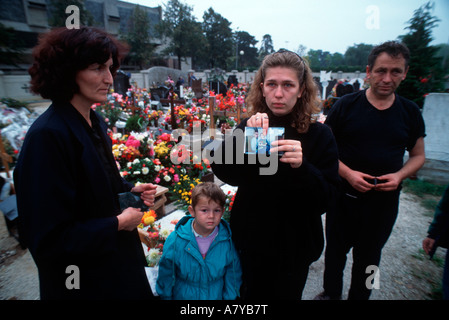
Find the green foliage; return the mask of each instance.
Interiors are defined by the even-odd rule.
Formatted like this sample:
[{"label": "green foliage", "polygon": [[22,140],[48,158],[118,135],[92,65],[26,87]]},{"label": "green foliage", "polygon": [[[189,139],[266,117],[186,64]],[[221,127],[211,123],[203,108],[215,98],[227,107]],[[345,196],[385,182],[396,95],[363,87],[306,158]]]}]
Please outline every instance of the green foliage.
[{"label": "green foliage", "polygon": [[312,70],[317,71],[324,70],[337,72],[338,71],[351,72],[360,71],[364,71],[366,68],[368,56],[373,47],[373,45],[361,43],[350,47],[349,46],[344,55],[338,52],[331,54],[330,52],[321,50],[309,50],[306,57],[310,64]]},{"label": "green foliage", "polygon": [[136,5],[126,33],[121,36],[130,46],[130,51],[128,57],[130,63],[137,65],[142,69],[148,66],[153,52],[155,48],[153,44],[151,44],[150,33],[150,20],[145,10],[138,5]]},{"label": "green foliage", "polygon": [[245,31],[238,31],[234,33],[235,37],[234,42],[235,40],[236,45],[235,47],[236,51],[233,57],[231,62],[235,64],[236,56],[238,56],[237,64],[236,68],[240,70],[249,69],[257,69],[259,65],[258,55],[258,51],[255,46],[258,42],[255,37],[251,35]]},{"label": "green foliage", "polygon": [[258,52],[259,61],[261,62],[264,58],[265,56],[274,52],[274,48],[273,43],[271,36],[272,35],[266,34],[263,37],[260,48]]},{"label": "green foliage", "polygon": [[126,121],[125,131],[128,132],[132,132],[132,131],[136,132],[140,132],[146,125],[145,121],[142,116],[141,116],[137,114],[132,116]]},{"label": "green foliage", "polygon": [[410,179],[406,179],[403,183],[404,191],[415,194],[416,195],[421,197],[425,195],[430,195],[434,196],[441,197],[445,190],[446,186],[438,185],[422,180],[418,179],[414,180]]},{"label": "green foliage", "polygon": [[17,38],[14,32],[13,28],[8,28],[4,26],[4,25],[0,23],[0,64],[13,65],[17,66],[17,62],[18,63],[22,62],[23,44],[20,39]]},{"label": "green foliage", "polygon": [[443,79],[442,58],[437,55],[438,47],[429,45],[432,41],[432,29],[437,25],[438,19],[432,15],[434,5],[432,2],[428,2],[414,12],[413,17],[408,21],[409,26],[406,28],[410,30],[408,34],[399,37],[410,50],[410,57],[409,70],[406,78],[396,92],[401,95],[415,102],[421,107],[424,103],[425,95],[431,92],[442,92],[444,88]]},{"label": "green foliage", "polygon": [[206,46],[206,40],[203,34],[201,23],[197,22],[195,18],[192,14],[193,8],[188,5],[183,3],[178,0],[169,0],[165,6],[164,11],[163,18],[155,28],[157,33],[162,37],[170,38],[170,43],[164,51],[165,54],[172,54],[178,57],[179,61],[189,56],[192,57],[192,60],[195,64],[200,59],[204,57],[203,53]]},{"label": "green foliage", "polygon": [[220,14],[215,12],[211,6],[203,15],[203,29],[208,45],[208,68],[214,68],[219,67],[223,69],[228,69],[227,62],[228,57],[234,55],[234,49],[233,33],[230,27],[231,23]]},{"label": "green foliage", "polygon": [[0,102],[7,105],[10,108],[25,108],[29,111],[31,112],[30,107],[29,109],[29,104],[26,102],[14,99],[12,98],[4,97],[0,99]]}]

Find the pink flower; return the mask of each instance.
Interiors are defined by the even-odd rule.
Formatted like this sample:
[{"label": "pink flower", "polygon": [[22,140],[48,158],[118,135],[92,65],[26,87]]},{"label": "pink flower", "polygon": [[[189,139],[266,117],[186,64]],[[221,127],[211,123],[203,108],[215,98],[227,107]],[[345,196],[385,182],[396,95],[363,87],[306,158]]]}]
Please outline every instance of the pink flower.
[{"label": "pink flower", "polygon": [[179,175],[177,174],[175,174],[173,178],[174,180],[174,182],[179,182]]},{"label": "pink flower", "polygon": [[160,178],[158,177],[156,177],[154,181],[157,185],[160,181]]},{"label": "pink flower", "polygon": [[131,146],[137,148],[141,147],[140,146],[140,141],[134,138],[136,137],[133,136],[129,136],[128,141],[127,139],[126,145],[127,147]]}]

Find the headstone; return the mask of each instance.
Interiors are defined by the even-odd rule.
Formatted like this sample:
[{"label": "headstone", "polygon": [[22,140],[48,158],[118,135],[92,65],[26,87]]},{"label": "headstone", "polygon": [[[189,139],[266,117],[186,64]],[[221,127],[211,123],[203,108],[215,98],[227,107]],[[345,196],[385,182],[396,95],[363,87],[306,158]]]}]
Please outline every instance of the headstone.
[{"label": "headstone", "polygon": [[423,116],[426,128],[425,146],[426,162],[422,169],[418,173],[419,177],[432,182],[442,184],[449,184],[449,93],[430,93],[425,99],[423,110]]},{"label": "headstone", "polygon": [[130,87],[130,78],[126,73],[121,70],[118,70],[116,75],[114,79],[114,91],[124,96],[127,92]]},{"label": "headstone", "polygon": [[330,79],[331,81],[331,76],[332,72],[321,71],[320,74],[320,83],[321,83],[323,88],[322,93],[322,99],[325,100],[326,98],[326,91],[329,84]]}]

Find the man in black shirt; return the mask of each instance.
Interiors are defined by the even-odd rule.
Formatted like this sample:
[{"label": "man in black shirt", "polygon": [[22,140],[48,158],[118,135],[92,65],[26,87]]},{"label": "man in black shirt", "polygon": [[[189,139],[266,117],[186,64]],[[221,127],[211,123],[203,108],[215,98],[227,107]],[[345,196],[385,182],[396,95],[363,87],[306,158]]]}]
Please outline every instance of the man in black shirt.
[{"label": "man in black shirt", "polygon": [[[367,75],[370,85],[369,89],[344,96],[333,106],[326,120],[326,124],[330,126],[335,136],[339,151],[339,173],[343,180],[342,191],[335,208],[327,212],[326,221],[326,232],[327,244],[325,256],[324,291],[315,299],[341,299],[343,283],[343,271],[345,266],[347,253],[353,247],[353,258],[352,279],[348,299],[368,299],[373,288],[379,288],[374,272],[378,272],[382,249],[390,235],[398,213],[399,198],[402,181],[417,172],[425,162],[424,146],[425,128],[421,113],[417,105],[411,101],[397,95],[394,91],[405,78],[408,70],[409,51],[404,45],[391,41],[375,47],[368,58]],[[409,159],[404,165],[403,161],[405,150],[409,151]]]}]

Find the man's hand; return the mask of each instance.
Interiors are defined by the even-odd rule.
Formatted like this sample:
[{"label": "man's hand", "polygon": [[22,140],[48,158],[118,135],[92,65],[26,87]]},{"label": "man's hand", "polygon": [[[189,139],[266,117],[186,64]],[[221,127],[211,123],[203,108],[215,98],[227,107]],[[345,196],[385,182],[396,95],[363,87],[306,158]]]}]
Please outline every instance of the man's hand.
[{"label": "man's hand", "polygon": [[397,174],[393,173],[394,174],[388,174],[381,176],[377,177],[377,180],[382,182],[377,183],[375,187],[375,190],[380,191],[393,191],[397,189],[402,181],[401,177]]},{"label": "man's hand", "polygon": [[430,253],[435,243],[435,240],[428,237],[426,237],[423,241],[422,246],[425,252],[428,254]]}]

